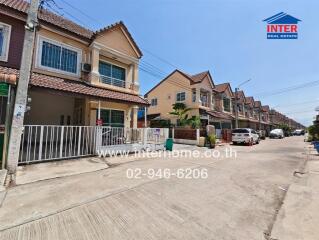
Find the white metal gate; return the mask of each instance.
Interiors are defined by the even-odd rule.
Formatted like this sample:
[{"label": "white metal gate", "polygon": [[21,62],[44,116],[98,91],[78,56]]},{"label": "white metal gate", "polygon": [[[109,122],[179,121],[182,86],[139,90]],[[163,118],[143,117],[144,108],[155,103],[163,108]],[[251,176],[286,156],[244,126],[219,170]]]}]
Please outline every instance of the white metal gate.
[{"label": "white metal gate", "polygon": [[87,156],[95,154],[96,134],[97,130],[95,126],[68,126],[46,125],[25,125],[21,141],[19,160],[19,163],[27,163],[41,161],[53,160],[76,157]]},{"label": "white metal gate", "polygon": [[129,149],[128,146],[152,147],[153,146],[163,145],[168,135],[168,129],[150,128],[123,128],[100,126],[70,126],[48,125],[25,125],[21,141],[19,160],[19,164],[24,164],[36,162],[47,161],[96,155],[99,150],[104,149],[116,148],[125,150]]}]

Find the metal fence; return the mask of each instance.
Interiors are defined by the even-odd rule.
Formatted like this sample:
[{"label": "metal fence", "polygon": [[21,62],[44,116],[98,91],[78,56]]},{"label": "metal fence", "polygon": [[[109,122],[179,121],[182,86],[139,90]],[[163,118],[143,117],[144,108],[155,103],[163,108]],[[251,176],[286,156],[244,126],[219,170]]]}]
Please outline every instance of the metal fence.
[{"label": "metal fence", "polygon": [[19,163],[26,163],[40,161],[52,160],[93,155],[95,152],[96,136],[97,128],[93,126],[67,126],[45,125],[26,125],[23,132],[21,142],[19,159]]},{"label": "metal fence", "polygon": [[71,158],[88,156],[97,154],[97,150],[106,147],[121,147],[120,145],[126,146],[132,144],[138,144],[142,145],[151,144],[163,144],[168,136],[168,129],[148,128],[138,128],[134,129],[130,128],[125,128],[93,126],[68,126],[46,125],[25,125],[23,133],[21,137],[21,142],[19,160],[19,164]]}]

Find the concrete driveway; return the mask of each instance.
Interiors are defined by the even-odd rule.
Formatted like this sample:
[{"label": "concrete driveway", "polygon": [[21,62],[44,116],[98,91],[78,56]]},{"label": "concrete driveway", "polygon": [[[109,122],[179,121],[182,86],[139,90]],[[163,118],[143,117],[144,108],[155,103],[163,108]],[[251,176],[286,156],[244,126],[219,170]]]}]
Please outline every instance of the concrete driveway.
[{"label": "concrete driveway", "polygon": [[[302,137],[291,137],[280,140],[266,140],[253,147],[233,146],[237,153],[237,158],[187,157],[165,158],[156,156],[148,158],[137,157],[135,161],[118,161],[115,157],[107,161],[118,163],[109,168],[97,171],[25,184],[8,189],[0,210],[0,239],[46,240],[67,239],[174,239],[263,239],[268,236],[289,185],[293,182],[293,172],[304,164],[304,143]],[[192,169],[207,170],[208,178],[188,179],[172,176],[165,178],[156,177],[152,178],[146,174],[151,169],[155,170],[168,168],[172,174],[181,169]],[[146,175],[137,178],[127,178],[127,169],[139,170]],[[206,150],[202,148],[178,145],[176,149]],[[216,150],[224,151],[226,147],[220,147]]]}]

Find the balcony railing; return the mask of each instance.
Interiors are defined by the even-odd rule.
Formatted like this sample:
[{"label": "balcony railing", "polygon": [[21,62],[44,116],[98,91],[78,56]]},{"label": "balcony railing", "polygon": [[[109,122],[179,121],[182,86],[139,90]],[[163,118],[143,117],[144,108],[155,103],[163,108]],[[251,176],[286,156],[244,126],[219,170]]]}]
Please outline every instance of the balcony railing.
[{"label": "balcony railing", "polygon": [[201,102],[201,106],[208,107],[209,107],[209,103],[207,102]]},{"label": "balcony railing", "polygon": [[108,76],[100,75],[100,82],[102,83],[111,85],[124,88],[126,87],[125,81],[120,79],[114,78]]}]

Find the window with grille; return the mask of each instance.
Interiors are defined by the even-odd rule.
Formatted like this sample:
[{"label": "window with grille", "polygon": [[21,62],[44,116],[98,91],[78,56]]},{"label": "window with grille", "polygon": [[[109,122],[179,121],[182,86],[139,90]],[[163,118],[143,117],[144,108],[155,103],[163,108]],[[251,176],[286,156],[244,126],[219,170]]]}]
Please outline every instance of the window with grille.
[{"label": "window with grille", "polygon": [[230,112],[231,108],[230,107],[230,99],[226,97],[224,97],[223,100],[223,105],[224,111],[229,112]]},{"label": "window with grille", "polygon": [[8,59],[9,47],[11,31],[11,26],[0,22],[0,61],[7,61]]},{"label": "window with grille", "polygon": [[157,103],[157,98],[153,98],[155,99],[151,99],[151,106],[157,106],[158,102]]},{"label": "window with grille", "polygon": [[125,69],[114,65],[101,61],[99,63],[99,71],[101,78],[101,82],[103,83],[112,85],[120,87],[125,87],[125,76],[126,74]]},{"label": "window with grille", "polygon": [[80,51],[68,46],[47,40],[40,39],[40,54],[41,52],[40,61],[40,66],[48,69],[57,71],[70,74],[78,74],[79,72]]},{"label": "window with grille", "polygon": [[176,94],[176,101],[178,102],[185,101],[186,97],[186,93],[184,92],[180,92]]}]

